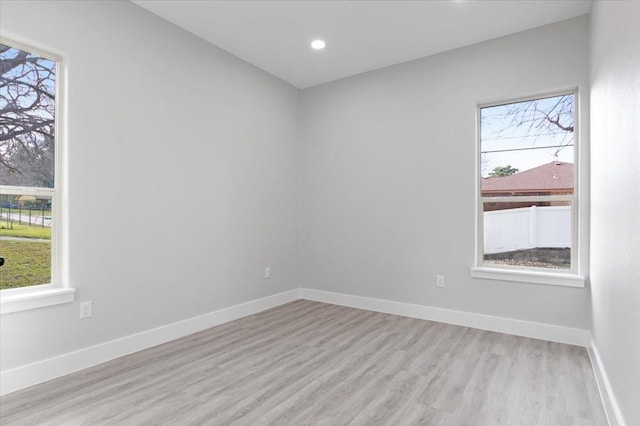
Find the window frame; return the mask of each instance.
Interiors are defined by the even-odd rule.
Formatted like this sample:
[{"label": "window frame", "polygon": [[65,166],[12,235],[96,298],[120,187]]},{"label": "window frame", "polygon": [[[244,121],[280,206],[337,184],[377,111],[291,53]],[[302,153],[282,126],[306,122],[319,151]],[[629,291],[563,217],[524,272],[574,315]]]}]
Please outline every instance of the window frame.
[{"label": "window frame", "polygon": [[67,243],[66,226],[67,222],[66,209],[64,205],[66,201],[65,194],[66,183],[65,178],[65,165],[64,161],[66,144],[65,122],[66,114],[65,84],[66,70],[62,55],[53,53],[48,50],[9,38],[0,35],[0,43],[31,53],[52,61],[56,62],[55,87],[55,124],[54,183],[52,188],[4,185],[0,185],[0,192],[12,195],[39,195],[51,197],[51,283],[36,284],[24,287],[0,290],[0,315],[64,303],[73,302],[75,289],[68,287],[67,270],[68,261],[65,248]]},{"label": "window frame", "polygon": [[[476,203],[475,252],[474,265],[471,269],[471,277],[478,278],[532,283],[576,287],[584,287],[585,279],[581,272],[580,228],[579,224],[580,212],[579,198],[581,169],[580,164],[580,144],[581,140],[579,116],[580,108],[580,99],[578,87],[573,88],[496,101],[479,103],[476,108],[476,137],[475,176],[476,182],[475,193]],[[574,95],[574,115],[573,119],[574,131],[573,161],[574,167],[574,187],[572,195],[505,196],[500,197],[482,196],[481,160],[482,156],[482,135],[481,110],[485,108],[554,97],[564,95]],[[571,206],[571,239],[570,268],[566,270],[509,265],[489,264],[484,261],[484,203],[491,202],[512,202],[516,200],[524,202],[557,201],[569,201]]]}]

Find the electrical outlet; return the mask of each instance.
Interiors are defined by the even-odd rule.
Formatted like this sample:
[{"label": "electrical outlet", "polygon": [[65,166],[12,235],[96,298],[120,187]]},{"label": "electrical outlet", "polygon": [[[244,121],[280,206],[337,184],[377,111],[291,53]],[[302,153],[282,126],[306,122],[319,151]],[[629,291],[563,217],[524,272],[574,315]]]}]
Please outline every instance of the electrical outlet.
[{"label": "electrical outlet", "polygon": [[92,301],[85,301],[80,303],[80,319],[84,319],[87,318],[92,317]]},{"label": "electrical outlet", "polygon": [[266,267],[264,271],[264,275],[265,279],[270,279],[271,277],[271,269],[270,267]]},{"label": "electrical outlet", "polygon": [[436,275],[436,286],[441,288],[445,287],[445,280],[444,275]]}]

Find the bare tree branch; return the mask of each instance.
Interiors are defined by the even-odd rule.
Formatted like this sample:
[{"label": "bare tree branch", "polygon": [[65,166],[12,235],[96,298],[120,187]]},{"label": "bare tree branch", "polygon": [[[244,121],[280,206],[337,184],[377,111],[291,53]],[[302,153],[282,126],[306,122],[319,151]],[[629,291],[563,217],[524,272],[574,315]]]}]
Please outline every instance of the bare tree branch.
[{"label": "bare tree branch", "polygon": [[41,186],[51,186],[53,182],[53,169],[55,150],[55,62],[24,51],[0,44],[0,183],[8,185]]}]

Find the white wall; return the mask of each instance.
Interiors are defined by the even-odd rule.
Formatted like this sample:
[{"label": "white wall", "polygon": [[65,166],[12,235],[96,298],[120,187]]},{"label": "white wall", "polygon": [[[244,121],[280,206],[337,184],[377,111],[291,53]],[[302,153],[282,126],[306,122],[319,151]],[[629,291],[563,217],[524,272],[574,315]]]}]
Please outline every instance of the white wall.
[{"label": "white wall", "polygon": [[627,425],[640,425],[640,278],[640,146],[640,2],[594,1],[591,17],[591,81],[592,181],[591,264],[593,336],[621,414]]},{"label": "white wall", "polygon": [[[306,287],[586,329],[590,326],[589,290],[477,279],[468,276],[474,260],[475,122],[476,104],[580,86],[582,156],[588,155],[588,102],[587,19],[580,18],[308,89],[302,92],[284,83],[127,2],[2,2],[1,34],[62,54],[68,70],[69,278],[78,291],[75,303],[2,316],[0,323],[0,368],[5,370],[285,290]],[[94,318],[79,321],[79,300],[94,301]],[[182,205],[203,213],[183,223],[175,220]],[[446,288],[435,288],[435,273],[446,275]],[[272,266],[272,279],[266,282],[262,277],[264,266]],[[131,210],[145,210],[145,216],[131,220]],[[587,226],[588,212],[582,209],[581,226]],[[622,260],[609,254],[608,268]],[[588,206],[588,193],[582,193],[583,206]]]},{"label": "white wall", "polygon": [[[68,68],[68,154],[69,270],[70,284],[78,290],[74,303],[1,316],[1,358],[2,371],[60,354],[297,287],[296,154],[298,131],[298,90],[256,68],[216,48],[128,2],[2,2],[0,18],[1,34],[63,55]],[[79,321],[79,301],[93,299],[94,318]],[[263,277],[265,266],[272,266],[272,278],[266,282]]]},{"label": "white wall", "polygon": [[[304,90],[302,95],[301,200],[301,281],[305,287],[586,329],[590,325],[588,289],[558,287],[470,278],[469,268],[474,264],[476,106],[480,103],[503,100],[579,86],[580,91],[582,155],[588,154],[588,101],[587,18],[583,17]],[[435,274],[446,275],[446,288],[435,287]],[[580,220],[585,231],[589,211],[585,207]],[[582,193],[583,203],[588,207],[588,193]],[[582,241],[583,255],[587,255],[586,238]]]}]

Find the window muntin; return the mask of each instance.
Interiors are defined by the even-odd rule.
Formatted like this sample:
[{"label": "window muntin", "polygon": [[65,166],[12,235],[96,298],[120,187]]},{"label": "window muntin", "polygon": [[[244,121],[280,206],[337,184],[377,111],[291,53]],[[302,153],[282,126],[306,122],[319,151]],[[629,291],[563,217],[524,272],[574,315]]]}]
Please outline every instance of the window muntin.
[{"label": "window muntin", "polygon": [[59,270],[54,259],[57,253],[59,224],[59,183],[56,177],[57,167],[56,143],[58,88],[58,60],[52,56],[4,40],[0,42],[0,255],[5,258],[5,265],[0,268],[0,291],[19,287],[46,286],[59,283]]},{"label": "window muntin", "polygon": [[477,265],[495,268],[577,273],[577,254],[576,169],[577,147],[575,110],[576,94],[571,92],[513,102],[488,105],[479,107],[479,123],[478,248]]}]

